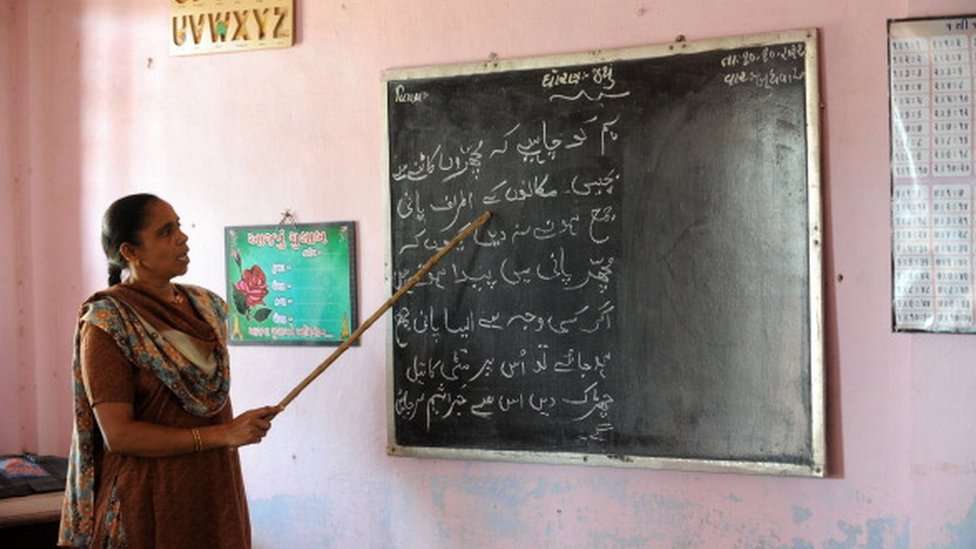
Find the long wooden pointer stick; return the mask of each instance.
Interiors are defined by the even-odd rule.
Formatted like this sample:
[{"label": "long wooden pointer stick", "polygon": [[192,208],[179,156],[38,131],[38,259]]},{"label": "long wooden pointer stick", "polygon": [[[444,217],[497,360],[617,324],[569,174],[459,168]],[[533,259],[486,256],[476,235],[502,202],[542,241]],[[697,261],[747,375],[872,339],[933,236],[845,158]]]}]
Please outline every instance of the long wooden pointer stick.
[{"label": "long wooden pointer stick", "polygon": [[342,355],[362,334],[406,293],[416,284],[423,279],[432,268],[447,254],[451,251],[463,240],[473,233],[491,217],[491,211],[486,211],[459,233],[433,256],[391,297],[341,344],[329,357],[316,368],[277,405],[283,409],[306,387]]}]

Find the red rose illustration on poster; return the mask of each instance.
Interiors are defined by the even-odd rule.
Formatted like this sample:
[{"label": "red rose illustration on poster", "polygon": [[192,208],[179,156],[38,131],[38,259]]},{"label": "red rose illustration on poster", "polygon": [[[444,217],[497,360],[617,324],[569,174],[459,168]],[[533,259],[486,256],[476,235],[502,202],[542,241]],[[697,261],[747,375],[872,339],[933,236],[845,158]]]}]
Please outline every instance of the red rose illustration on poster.
[{"label": "red rose illustration on poster", "polygon": [[[234,301],[235,306],[240,314],[250,316],[252,307],[261,304],[268,293],[266,277],[259,265],[254,265],[248,269],[242,270],[241,279],[235,284]],[[262,308],[253,312],[253,317],[260,322],[264,320],[270,315],[271,310],[267,308]]]},{"label": "red rose illustration on poster", "polygon": [[241,279],[235,284],[235,288],[245,295],[246,303],[247,307],[252,307],[257,304],[262,303],[264,298],[268,292],[265,274],[258,265],[254,265],[249,269],[243,270]]}]

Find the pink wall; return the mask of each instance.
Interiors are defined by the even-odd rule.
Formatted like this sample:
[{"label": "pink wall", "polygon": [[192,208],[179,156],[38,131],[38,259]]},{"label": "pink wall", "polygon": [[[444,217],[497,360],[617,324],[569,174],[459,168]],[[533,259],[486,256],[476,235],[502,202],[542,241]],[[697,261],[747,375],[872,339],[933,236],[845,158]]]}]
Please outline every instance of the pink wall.
[{"label": "pink wall", "polygon": [[0,234],[10,235],[0,270],[0,302],[5,305],[7,323],[0,330],[0,349],[4,349],[0,367],[0,375],[5,382],[0,387],[0,402],[4,403],[6,417],[0,423],[0,453],[18,452],[36,446],[37,425],[35,420],[34,371],[27,359],[27,346],[31,339],[27,329],[32,313],[20,297],[25,290],[24,265],[26,258],[27,246],[20,245],[20,239],[27,237],[26,232],[19,230],[24,220],[17,207],[27,186],[25,169],[27,145],[26,136],[26,20],[24,7],[18,3],[6,0],[0,3],[0,121],[0,190]]},{"label": "pink wall", "polygon": [[[0,137],[0,204],[13,204],[15,170],[13,163],[17,155],[13,148],[16,139],[17,129],[10,117],[17,111],[16,99],[19,95],[16,89],[16,76],[13,63],[17,57],[15,33],[17,18],[16,6],[10,2],[3,2],[0,7],[0,83]],[[0,387],[0,399],[12,412],[11,418],[0,423],[0,453],[19,450],[21,446],[20,429],[21,424],[19,392],[17,382],[7,382]],[[5,379],[17,378],[16,362],[18,337],[5,325],[0,332],[0,348],[5,349],[7,354],[0,365],[0,374]],[[13,262],[1,262],[0,267],[0,302],[14,304],[16,279]],[[14,226],[13,221],[5,208],[4,215],[0,216],[0,234],[12,234]]]},{"label": "pink wall", "polygon": [[[10,182],[10,166],[23,161],[28,185],[4,184],[0,196],[0,229],[16,219],[20,267],[0,267],[0,299],[9,302],[13,279],[28,281],[15,300],[27,316],[0,315],[3,348],[20,345],[30,369],[4,358],[3,370],[32,385],[18,396],[4,383],[0,397],[18,402],[21,413],[0,418],[0,447],[64,453],[69,435],[68,376],[74,313],[82,297],[105,284],[104,264],[97,240],[99,214],[114,197],[133,191],[155,191],[174,203],[190,233],[193,263],[186,280],[222,289],[222,226],[276,222],[287,207],[305,221],[352,219],[359,223],[361,312],[366,315],[382,303],[384,231],[380,72],[387,68],[584,50],[670,41],[679,33],[691,39],[815,26],[822,29],[826,226],[829,423],[835,475],[823,480],[393,458],[384,455],[386,426],[383,330],[377,328],[288,409],[263,445],[242,451],[258,547],[339,547],[976,547],[976,445],[971,419],[976,413],[976,375],[968,359],[976,353],[976,339],[970,337],[890,334],[888,168],[885,19],[973,11],[971,0],[880,0],[801,2],[750,0],[735,2],[528,0],[299,2],[300,42],[293,49],[188,58],[168,57],[167,2],[20,0],[17,17],[0,23],[0,114],[5,121],[28,105],[20,122],[0,129],[0,173]],[[277,401],[324,356],[322,349],[233,348],[235,406],[240,409]],[[12,27],[29,29],[26,48],[9,48]],[[6,70],[9,57],[22,58],[20,73]]]}]

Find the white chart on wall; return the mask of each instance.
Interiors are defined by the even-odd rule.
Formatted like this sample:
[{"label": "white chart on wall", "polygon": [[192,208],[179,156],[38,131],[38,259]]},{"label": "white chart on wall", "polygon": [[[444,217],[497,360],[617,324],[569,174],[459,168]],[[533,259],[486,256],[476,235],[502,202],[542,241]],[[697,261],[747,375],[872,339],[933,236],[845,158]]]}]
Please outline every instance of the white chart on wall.
[{"label": "white chart on wall", "polygon": [[973,170],[974,144],[974,75],[976,71],[976,16],[889,21],[889,66],[891,133],[891,193],[893,325],[895,331],[912,331],[969,333],[976,332],[974,301],[974,234],[972,226],[976,175]]}]

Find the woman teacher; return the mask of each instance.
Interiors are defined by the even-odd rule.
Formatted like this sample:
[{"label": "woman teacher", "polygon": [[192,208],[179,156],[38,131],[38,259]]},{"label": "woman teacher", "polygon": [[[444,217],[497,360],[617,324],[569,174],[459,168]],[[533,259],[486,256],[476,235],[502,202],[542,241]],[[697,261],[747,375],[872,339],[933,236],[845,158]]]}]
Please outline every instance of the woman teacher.
[{"label": "woman teacher", "polygon": [[168,203],[150,194],[135,194],[117,200],[104,213],[101,243],[109,263],[109,288],[92,295],[81,307],[75,338],[73,364],[74,428],[59,539],[60,546],[79,547],[177,548],[198,547],[238,549],[250,547],[250,525],[237,448],[259,442],[266,435],[278,408],[269,405],[233,417],[229,395],[230,378],[226,340],[226,304],[219,296],[203,288],[173,283],[172,278],[185,274],[189,263],[187,237],[181,230],[179,217]]}]

